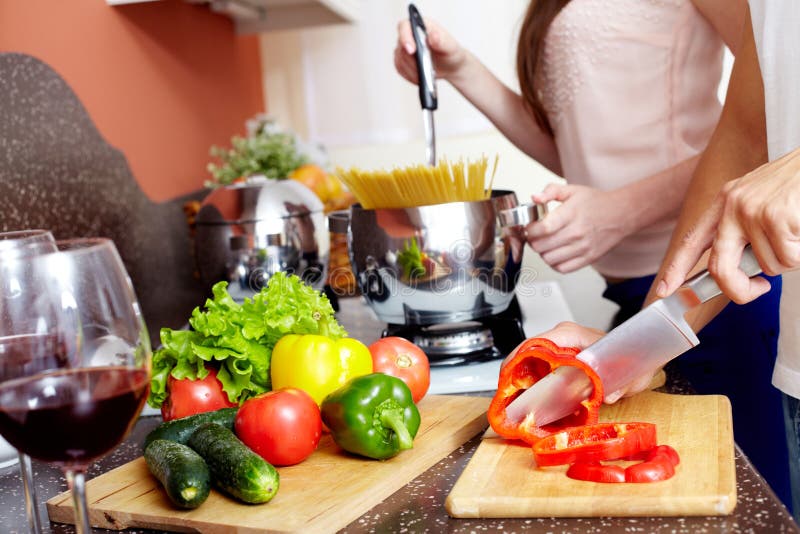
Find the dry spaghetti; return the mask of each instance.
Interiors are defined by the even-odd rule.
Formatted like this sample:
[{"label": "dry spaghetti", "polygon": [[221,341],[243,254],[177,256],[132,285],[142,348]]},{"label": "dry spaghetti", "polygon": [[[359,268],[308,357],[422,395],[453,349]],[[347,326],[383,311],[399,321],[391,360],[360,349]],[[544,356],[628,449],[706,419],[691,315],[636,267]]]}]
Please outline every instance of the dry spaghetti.
[{"label": "dry spaghetti", "polygon": [[337,169],[337,174],[365,209],[387,208],[402,208],[453,202],[475,201],[489,198],[497,165],[497,156],[487,185],[488,160],[485,156],[474,162],[460,160],[456,163],[451,163],[442,157],[437,166],[418,165],[390,170],[366,171],[356,168],[347,170]]}]

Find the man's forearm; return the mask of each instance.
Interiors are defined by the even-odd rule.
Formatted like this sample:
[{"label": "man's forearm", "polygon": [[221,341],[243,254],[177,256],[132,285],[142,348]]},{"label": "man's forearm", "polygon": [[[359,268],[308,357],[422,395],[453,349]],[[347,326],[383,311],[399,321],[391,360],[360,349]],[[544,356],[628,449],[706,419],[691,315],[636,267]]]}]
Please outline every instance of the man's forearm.
[{"label": "man's forearm", "polygon": [[[679,219],[655,283],[648,294],[647,303],[655,299],[655,288],[679,245],[686,239],[691,239],[691,229],[700,216],[709,206],[724,184],[745,174],[767,161],[766,126],[763,88],[750,18],[748,11],[741,47],[735,62],[723,111],[718,125],[698,165],[693,178],[688,188]],[[706,324],[726,303],[721,299],[717,299],[694,311],[686,317],[697,330]],[[704,259],[695,269],[705,268]]]}]

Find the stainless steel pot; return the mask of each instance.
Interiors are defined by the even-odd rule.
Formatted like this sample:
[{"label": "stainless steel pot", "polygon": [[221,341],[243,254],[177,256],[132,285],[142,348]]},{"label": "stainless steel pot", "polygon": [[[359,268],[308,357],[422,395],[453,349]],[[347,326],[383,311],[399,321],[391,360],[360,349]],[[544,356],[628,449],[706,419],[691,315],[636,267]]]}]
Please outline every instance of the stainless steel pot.
[{"label": "stainless steel pot", "polygon": [[502,212],[506,226],[520,226],[544,216],[545,206],[519,205],[515,193],[501,190],[493,192],[491,199],[471,202],[459,202],[408,208],[367,210],[355,205],[347,212],[331,215],[331,231],[347,231],[350,259],[360,290],[380,320],[393,324],[424,325],[465,321],[499,313],[505,310],[513,297],[521,265],[521,257],[514,259],[511,252],[512,230],[504,229],[497,219]]},{"label": "stainless steel pot", "polygon": [[293,180],[265,180],[221,187],[211,192],[203,202],[196,218],[195,255],[201,278],[208,286],[222,280],[229,281],[229,293],[238,300],[251,296],[265,285],[271,276],[279,271],[296,274],[317,289],[321,289],[326,279],[330,241],[322,203],[310,189]]}]

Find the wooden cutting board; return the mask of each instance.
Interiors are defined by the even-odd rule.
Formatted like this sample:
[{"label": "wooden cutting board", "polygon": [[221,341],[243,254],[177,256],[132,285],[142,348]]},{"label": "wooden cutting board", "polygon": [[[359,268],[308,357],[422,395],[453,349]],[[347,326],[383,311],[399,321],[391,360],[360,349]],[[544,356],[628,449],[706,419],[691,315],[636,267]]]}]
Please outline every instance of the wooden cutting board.
[{"label": "wooden cutting board", "polygon": [[581,517],[606,516],[668,516],[723,515],[731,513],[736,505],[734,446],[730,403],[725,396],[695,396],[673,395],[649,391],[602,408],[600,421],[643,421],[656,423],[659,443],[672,445],[678,452],[681,460],[674,477],[666,481],[643,484],[605,484],[573,480],[565,477],[566,466],[535,468],[530,447],[511,444],[489,430],[446,500],[446,509],[450,516],[467,518]]},{"label": "wooden cutting board", "polygon": [[[172,507],[159,483],[149,473],[142,457],[87,482],[90,521],[96,528],[121,529],[135,527],[187,532],[213,533],[298,532],[308,533],[337,531],[352,522],[487,427],[485,413],[491,399],[482,397],[446,396],[429,395],[420,402],[421,426],[412,448],[387,461],[376,461],[348,455],[336,446],[329,435],[324,435],[317,450],[305,461],[295,466],[279,468],[280,489],[271,502],[260,505],[246,505],[215,491],[196,510],[184,511]],[[74,523],[70,492],[65,492],[46,502],[50,519],[55,522]]]}]

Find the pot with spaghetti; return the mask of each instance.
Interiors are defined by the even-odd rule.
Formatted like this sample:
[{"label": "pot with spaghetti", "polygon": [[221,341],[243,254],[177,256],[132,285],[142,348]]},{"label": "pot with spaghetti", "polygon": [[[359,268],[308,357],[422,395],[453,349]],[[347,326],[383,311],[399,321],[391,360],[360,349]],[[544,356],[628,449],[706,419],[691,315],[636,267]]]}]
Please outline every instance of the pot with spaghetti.
[{"label": "pot with spaghetti", "polygon": [[[426,325],[467,321],[504,312],[511,302],[521,267],[521,254],[514,254],[511,240],[518,229],[501,228],[497,214],[520,207],[513,191],[492,190],[493,171],[488,173],[488,160],[484,157],[477,161],[451,163],[443,159],[434,167],[420,165],[386,171],[338,170],[338,176],[359,201],[349,210],[349,224],[346,228],[351,264],[361,292],[380,320],[393,324]],[[541,207],[533,213],[537,217],[544,213]]]}]

